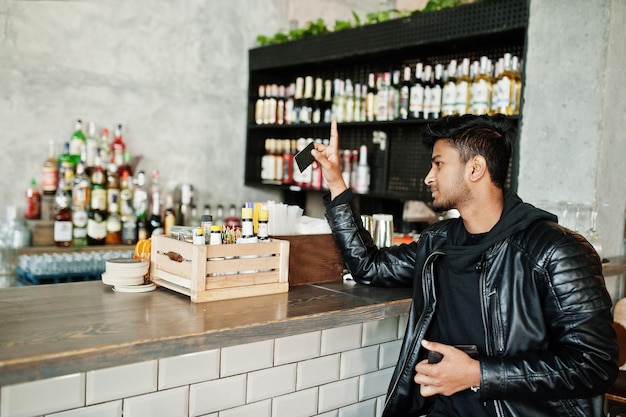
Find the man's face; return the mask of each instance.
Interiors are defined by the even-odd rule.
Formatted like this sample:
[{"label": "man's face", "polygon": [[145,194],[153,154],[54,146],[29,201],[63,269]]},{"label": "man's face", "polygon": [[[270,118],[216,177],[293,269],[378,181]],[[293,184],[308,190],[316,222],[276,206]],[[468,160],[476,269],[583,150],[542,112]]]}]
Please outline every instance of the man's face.
[{"label": "man's face", "polygon": [[458,209],[461,204],[469,199],[470,195],[469,189],[465,181],[465,170],[467,164],[462,161],[459,151],[453,147],[449,141],[441,139],[435,142],[432,153],[431,164],[431,168],[425,179],[425,184],[430,187],[433,200],[433,209],[436,211],[446,211],[452,209]]}]

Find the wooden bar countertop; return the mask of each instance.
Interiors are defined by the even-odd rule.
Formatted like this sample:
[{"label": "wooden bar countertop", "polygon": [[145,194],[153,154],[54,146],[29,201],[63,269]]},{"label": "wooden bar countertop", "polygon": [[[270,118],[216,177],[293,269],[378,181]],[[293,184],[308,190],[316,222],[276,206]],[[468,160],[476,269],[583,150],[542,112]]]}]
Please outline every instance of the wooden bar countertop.
[{"label": "wooden bar countertop", "polygon": [[191,303],[189,298],[164,288],[145,293],[117,293],[99,281],[8,288],[0,290],[0,386],[13,384],[195,352],[382,319],[408,313],[412,290],[375,288],[347,282],[313,284],[291,287],[288,293],[203,303]]}]

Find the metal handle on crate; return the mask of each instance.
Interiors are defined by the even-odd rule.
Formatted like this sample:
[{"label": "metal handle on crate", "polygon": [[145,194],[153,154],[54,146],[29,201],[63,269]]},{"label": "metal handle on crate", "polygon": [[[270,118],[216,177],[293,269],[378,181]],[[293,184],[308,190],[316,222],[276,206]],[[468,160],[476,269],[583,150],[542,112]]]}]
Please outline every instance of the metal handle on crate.
[{"label": "metal handle on crate", "polygon": [[185,260],[182,255],[176,252],[171,251],[165,252],[158,251],[157,253],[165,255],[171,260],[181,263],[182,262]]}]

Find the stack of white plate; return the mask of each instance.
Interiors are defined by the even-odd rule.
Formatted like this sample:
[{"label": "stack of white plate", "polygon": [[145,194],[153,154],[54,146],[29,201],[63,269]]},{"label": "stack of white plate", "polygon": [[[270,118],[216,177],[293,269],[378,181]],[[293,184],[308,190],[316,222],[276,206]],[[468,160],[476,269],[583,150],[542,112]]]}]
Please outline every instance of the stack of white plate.
[{"label": "stack of white plate", "polygon": [[153,290],[157,287],[152,283],[144,284],[144,276],[148,273],[149,262],[143,259],[127,258],[115,258],[106,260],[106,269],[102,276],[102,282],[107,285],[112,285],[115,292],[144,292]]}]

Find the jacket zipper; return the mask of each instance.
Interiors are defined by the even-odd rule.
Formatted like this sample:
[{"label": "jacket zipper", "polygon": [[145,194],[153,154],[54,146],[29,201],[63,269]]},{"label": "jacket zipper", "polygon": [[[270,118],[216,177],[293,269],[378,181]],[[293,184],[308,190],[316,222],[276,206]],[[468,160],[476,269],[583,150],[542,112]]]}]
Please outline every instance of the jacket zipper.
[{"label": "jacket zipper", "polygon": [[[489,294],[486,294],[486,298],[482,298],[486,291],[485,284],[486,266],[485,255],[483,254],[478,266],[479,272],[479,285],[481,297],[481,309],[483,329],[484,331],[485,345],[488,355],[493,355],[493,350],[489,343],[489,329],[487,325],[487,314],[488,306],[491,302],[489,298],[496,294],[496,290],[490,291]],[[494,408],[497,417],[502,417],[504,414],[499,400],[494,400]]]},{"label": "jacket zipper", "polygon": [[[388,406],[390,400],[397,388],[398,383],[404,369],[405,369],[409,360],[410,354],[412,352],[416,349],[417,341],[421,338],[416,334],[416,330],[420,324],[421,319],[424,315],[428,307],[426,296],[428,293],[426,290],[426,270],[432,263],[434,258],[440,255],[444,255],[446,253],[439,251],[435,251],[430,254],[426,260],[422,269],[421,275],[422,277],[422,288],[424,300],[424,307],[422,313],[417,321],[413,330],[414,337],[406,354],[398,375],[394,381],[392,388],[386,398],[383,410],[383,415]],[[433,290],[433,297],[437,297],[436,296]]]}]

